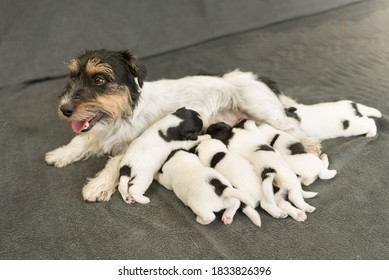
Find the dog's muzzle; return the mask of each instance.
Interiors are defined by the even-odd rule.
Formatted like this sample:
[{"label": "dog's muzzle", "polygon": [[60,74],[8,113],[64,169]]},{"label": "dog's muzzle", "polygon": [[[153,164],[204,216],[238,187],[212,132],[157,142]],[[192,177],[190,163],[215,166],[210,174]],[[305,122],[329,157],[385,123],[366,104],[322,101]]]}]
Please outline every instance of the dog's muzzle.
[{"label": "dog's muzzle", "polygon": [[60,105],[60,110],[64,116],[67,116],[65,117],[70,118],[72,115],[74,111],[74,106],[72,104],[68,103],[69,104],[65,104],[61,106]]}]

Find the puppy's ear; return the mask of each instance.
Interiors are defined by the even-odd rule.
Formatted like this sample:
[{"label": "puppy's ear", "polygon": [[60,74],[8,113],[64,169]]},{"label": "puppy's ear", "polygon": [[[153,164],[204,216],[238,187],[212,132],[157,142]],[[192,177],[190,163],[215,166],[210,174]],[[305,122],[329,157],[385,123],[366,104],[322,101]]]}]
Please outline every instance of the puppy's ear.
[{"label": "puppy's ear", "polygon": [[136,77],[139,85],[141,87],[143,86],[143,82],[146,76],[147,71],[145,66],[139,63],[138,59],[128,50],[127,50],[120,52],[120,53],[124,61],[128,64],[130,72]]}]

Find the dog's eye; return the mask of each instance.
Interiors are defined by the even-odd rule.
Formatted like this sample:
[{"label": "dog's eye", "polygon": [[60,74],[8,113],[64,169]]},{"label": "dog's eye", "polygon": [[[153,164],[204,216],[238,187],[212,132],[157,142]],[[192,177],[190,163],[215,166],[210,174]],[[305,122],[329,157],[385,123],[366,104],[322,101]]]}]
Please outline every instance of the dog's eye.
[{"label": "dog's eye", "polygon": [[94,79],[94,84],[100,86],[104,84],[105,84],[106,80],[102,77],[100,76],[96,76]]}]

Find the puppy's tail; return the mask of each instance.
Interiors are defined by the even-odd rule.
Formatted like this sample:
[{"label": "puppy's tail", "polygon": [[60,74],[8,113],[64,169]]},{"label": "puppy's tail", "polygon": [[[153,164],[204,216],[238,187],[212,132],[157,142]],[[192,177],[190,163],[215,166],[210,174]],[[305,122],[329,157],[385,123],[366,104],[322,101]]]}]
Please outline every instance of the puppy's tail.
[{"label": "puppy's tail", "polygon": [[223,191],[223,195],[227,197],[231,197],[236,198],[248,206],[252,208],[254,208],[254,204],[252,200],[249,195],[233,187],[228,187]]},{"label": "puppy's tail", "polygon": [[260,227],[261,225],[261,221],[259,213],[253,208],[242,203],[242,212],[256,225]]},{"label": "puppy's tail", "polygon": [[214,178],[210,180],[209,184],[213,186],[216,194],[219,196],[221,196],[235,198],[249,206],[253,208],[254,208],[254,203],[253,201],[248,194],[245,193],[240,190],[235,188],[225,179],[222,181],[226,182],[224,183],[220,180],[218,178]]},{"label": "puppy's tail", "polygon": [[311,198],[315,197],[318,193],[317,192],[305,191],[302,190],[302,194],[303,198]]}]

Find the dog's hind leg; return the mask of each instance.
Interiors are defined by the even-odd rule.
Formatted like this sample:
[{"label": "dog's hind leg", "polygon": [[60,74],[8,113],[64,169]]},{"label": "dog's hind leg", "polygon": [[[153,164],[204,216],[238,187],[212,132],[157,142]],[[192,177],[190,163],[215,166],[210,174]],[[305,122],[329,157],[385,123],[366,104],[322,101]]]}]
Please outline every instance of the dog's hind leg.
[{"label": "dog's hind leg", "polygon": [[315,211],[315,207],[312,206],[305,202],[303,198],[303,194],[301,188],[291,188],[293,189],[289,189],[288,198],[296,207],[306,212],[307,212],[311,213]]},{"label": "dog's hind leg", "polygon": [[231,224],[233,220],[233,218],[240,205],[240,201],[238,199],[234,198],[228,198],[224,200],[224,204],[226,205],[226,209],[223,214],[221,219],[227,226],[227,224]]},{"label": "dog's hind leg", "polygon": [[121,162],[123,155],[119,155],[109,159],[103,170],[98,173],[95,178],[89,180],[87,184],[83,187],[83,194],[84,200],[91,202],[108,201],[114,192],[118,182],[120,162]]},{"label": "dog's hind leg", "polygon": [[256,225],[260,227],[261,225],[261,221],[259,213],[253,208],[249,206],[245,205],[244,205],[242,209],[242,212]]},{"label": "dog's hind leg", "polygon": [[197,215],[196,220],[199,223],[203,225],[206,225],[210,223],[214,220],[215,220],[216,216],[212,211],[203,209],[204,208],[199,209],[195,207],[191,207],[192,211]]},{"label": "dog's hind leg", "polygon": [[133,185],[129,188],[129,195],[137,202],[142,204],[146,204],[150,202],[150,200],[148,197],[144,196],[144,194],[151,184],[153,180],[154,174],[150,173],[149,174],[146,170],[144,171],[136,174],[132,182]]},{"label": "dog's hind leg", "polygon": [[282,209],[295,220],[299,222],[301,222],[305,221],[307,217],[304,211],[298,209],[292,205],[292,204],[285,200],[285,196],[286,194],[283,190],[279,190],[275,195],[276,202],[278,206]]},{"label": "dog's hind leg", "polygon": [[275,218],[285,218],[287,217],[287,213],[278,207],[276,203],[273,188],[273,181],[275,174],[270,173],[267,178],[264,179],[261,186],[263,195],[263,198],[260,203],[261,208],[268,212],[269,214]]}]

